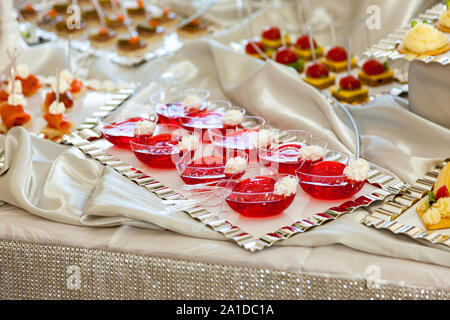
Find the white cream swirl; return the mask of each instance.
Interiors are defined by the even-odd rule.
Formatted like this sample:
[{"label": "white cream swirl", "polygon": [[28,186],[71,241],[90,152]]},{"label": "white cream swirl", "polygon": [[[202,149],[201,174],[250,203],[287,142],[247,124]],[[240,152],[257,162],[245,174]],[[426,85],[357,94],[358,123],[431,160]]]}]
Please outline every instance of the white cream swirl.
[{"label": "white cream swirl", "polygon": [[15,94],[10,94],[8,98],[8,104],[14,106],[21,105],[22,107],[26,107],[27,105],[27,101],[24,97],[24,96],[20,94],[14,93]]},{"label": "white cream swirl", "polygon": [[137,121],[135,125],[135,135],[152,135],[156,127],[156,124],[153,122],[147,120],[143,120],[141,121]]},{"label": "white cream swirl", "polygon": [[432,26],[421,22],[419,22],[407,33],[403,40],[403,46],[407,49],[416,53],[422,54],[428,52],[437,50],[447,45],[448,41],[444,34]]},{"label": "white cream swirl", "polygon": [[52,102],[52,103],[49,107],[49,113],[53,115],[63,114],[66,110],[64,103],[60,102],[57,102],[56,100]]},{"label": "white cream swirl", "polygon": [[307,159],[311,161],[317,161],[323,158],[325,153],[325,151],[322,147],[315,145],[306,145],[301,147],[298,153],[299,158],[303,160]]},{"label": "white cream swirl", "polygon": [[356,160],[352,160],[348,166],[344,169],[343,174],[347,176],[350,179],[356,181],[363,181],[367,179],[370,167],[369,163],[365,160],[360,158]]},{"label": "white cream swirl", "polygon": [[181,140],[178,144],[178,147],[183,151],[191,151],[195,149],[199,143],[199,141],[198,136],[191,134],[193,135],[183,136]]},{"label": "white cream swirl", "polygon": [[239,124],[243,121],[243,115],[242,111],[236,110],[228,110],[227,112],[223,114],[222,119],[222,123],[225,125],[235,126]]},{"label": "white cream swirl", "polygon": [[224,172],[228,174],[233,174],[238,173],[242,171],[247,167],[247,163],[246,159],[239,156],[236,157],[228,159],[225,165],[225,167]]},{"label": "white cream swirl", "polygon": [[23,79],[27,79],[30,73],[29,70],[28,65],[24,64],[19,64],[16,69],[17,75],[19,77]]},{"label": "white cream swirl", "polygon": [[450,197],[445,197],[447,198],[440,198],[437,202],[432,205],[432,207],[438,210],[442,218],[450,218]]},{"label": "white cream swirl", "polygon": [[298,178],[297,178],[293,176],[287,176],[280,179],[275,183],[274,190],[274,194],[277,195],[283,195],[287,197],[291,195],[296,193],[298,185]]},{"label": "white cream swirl", "polygon": [[440,214],[438,209],[436,208],[430,208],[422,217],[423,220],[425,224],[432,225],[439,223],[441,220],[441,214]]}]

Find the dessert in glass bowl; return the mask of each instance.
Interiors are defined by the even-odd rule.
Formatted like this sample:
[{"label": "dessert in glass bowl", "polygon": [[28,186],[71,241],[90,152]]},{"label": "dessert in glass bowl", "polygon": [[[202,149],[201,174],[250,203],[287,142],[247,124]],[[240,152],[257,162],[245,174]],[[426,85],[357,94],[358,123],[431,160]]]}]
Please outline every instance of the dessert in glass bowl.
[{"label": "dessert in glass bowl", "polygon": [[160,90],[152,95],[150,99],[153,105],[161,123],[170,124],[179,124],[180,117],[185,116],[190,116],[206,109],[207,105],[206,101],[210,94],[208,90],[197,88],[192,88],[174,92],[167,90]]},{"label": "dessert in glass bowl", "polygon": [[[297,40],[293,47],[293,49],[297,56],[305,60],[312,60],[313,57],[311,47],[310,40],[308,35],[301,35]],[[317,44],[314,38],[313,42],[315,57],[319,58],[323,56],[324,51],[323,47],[317,45]]]},{"label": "dessert in glass bowl", "polygon": [[362,83],[372,87],[383,85],[390,83],[394,81],[394,74],[392,70],[391,71],[387,62],[381,63],[375,59],[368,59],[363,65],[361,69],[358,74],[358,77]]},{"label": "dessert in glass bowl", "polygon": [[[327,52],[326,57],[322,58],[321,61],[330,71],[335,72],[339,72],[346,71],[348,66],[348,54],[345,48],[338,46],[333,47]],[[357,64],[355,58],[352,56],[350,59],[351,68],[355,68]]]},{"label": "dessert in glass bowl", "polygon": [[258,154],[260,163],[265,166],[274,168],[280,173],[295,175],[296,171],[302,164],[304,168],[309,165],[322,161],[326,152],[327,142],[321,139],[313,138],[310,132],[302,130],[288,130],[283,132],[289,138],[284,141],[277,141],[269,146],[270,147],[264,146],[258,148]]},{"label": "dessert in glass bowl", "polygon": [[349,198],[361,190],[365,184],[370,168],[368,162],[363,159],[352,160],[344,153],[334,152],[333,156],[327,158],[323,161],[312,163],[306,158],[296,172],[300,185],[304,192],[317,199],[330,200],[337,200]]},{"label": "dessert in glass bowl", "polygon": [[186,153],[193,154],[200,143],[200,136],[196,133],[190,132],[176,125],[164,124],[160,124],[155,126],[154,130],[138,135],[130,141],[130,145],[133,152],[138,159],[149,166],[159,168],[174,168],[176,162],[177,164]]},{"label": "dessert in glass bowl", "polygon": [[299,189],[298,178],[292,175],[282,174],[277,173],[275,169],[263,167],[255,167],[253,168],[248,168],[243,176],[238,179],[230,179],[226,186],[227,194],[225,201],[231,209],[244,216],[258,218],[271,217],[280,214],[291,205]]},{"label": "dessert in glass bowl", "polygon": [[293,68],[299,73],[303,72],[304,66],[304,60],[300,58],[299,59],[293,50],[293,49],[286,47],[280,47],[274,54],[274,60],[279,63]]},{"label": "dessert in glass bowl", "polygon": [[335,75],[330,74],[326,66],[319,62],[315,62],[307,67],[306,73],[306,77],[303,78],[303,80],[314,87],[319,90],[325,89],[335,84]]},{"label": "dessert in glass bowl", "polygon": [[342,102],[353,104],[361,103],[369,101],[369,92],[367,88],[362,85],[360,80],[355,77],[350,75],[344,77],[340,79],[339,87],[331,87],[330,90],[333,97]]}]

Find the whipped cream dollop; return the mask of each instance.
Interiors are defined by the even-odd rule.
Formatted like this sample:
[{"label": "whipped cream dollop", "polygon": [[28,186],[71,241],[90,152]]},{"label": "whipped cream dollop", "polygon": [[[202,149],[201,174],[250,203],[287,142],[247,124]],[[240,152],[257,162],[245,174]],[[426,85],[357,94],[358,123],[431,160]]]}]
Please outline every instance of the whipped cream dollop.
[{"label": "whipped cream dollop", "polygon": [[260,129],[252,138],[252,146],[255,147],[262,147],[270,145],[275,139],[275,134],[274,130],[270,129]]},{"label": "whipped cream dollop", "polygon": [[152,135],[156,127],[156,123],[147,120],[143,120],[141,121],[137,121],[135,125],[135,135]]},{"label": "whipped cream dollop", "polygon": [[15,106],[20,105],[23,107],[26,107],[27,105],[27,101],[23,95],[15,93],[11,94],[10,94],[8,98],[8,104],[11,105]]},{"label": "whipped cream dollop", "polygon": [[423,22],[419,22],[407,33],[403,40],[403,46],[407,49],[416,53],[420,54],[439,49],[447,45],[448,41],[444,34],[432,26]]},{"label": "whipped cream dollop", "polygon": [[296,193],[298,185],[298,178],[297,178],[293,176],[287,176],[280,179],[275,183],[274,190],[274,194],[277,195],[283,195],[287,197],[291,195]]},{"label": "whipped cream dollop", "polygon": [[446,10],[440,14],[439,19],[439,21],[438,19],[440,25],[447,28],[450,28],[450,9],[448,9]]},{"label": "whipped cream dollop", "polygon": [[236,157],[228,159],[225,165],[225,167],[224,172],[228,174],[234,174],[240,172],[242,172],[247,166],[247,161],[246,159],[239,156]]},{"label": "whipped cream dollop", "polygon": [[63,114],[66,110],[64,103],[60,102],[57,102],[56,100],[52,102],[52,103],[49,107],[49,113],[54,115]]},{"label": "whipped cream dollop", "polygon": [[343,174],[347,176],[350,179],[356,181],[363,181],[367,179],[370,168],[369,164],[366,160],[362,159],[359,159],[355,160],[351,160],[349,165],[344,169]]},{"label": "whipped cream dollop", "polygon": [[72,73],[67,69],[63,69],[60,73],[60,78],[64,79],[66,82],[70,83],[72,81],[73,77]]},{"label": "whipped cream dollop", "polygon": [[450,218],[450,197],[445,197],[447,198],[440,198],[437,202],[432,205],[432,207],[438,210],[442,218]]},{"label": "whipped cream dollop", "polygon": [[199,141],[198,136],[194,135],[186,135],[188,136],[183,136],[181,140],[178,144],[178,147],[183,151],[191,151],[195,149],[199,143]]},{"label": "whipped cream dollop", "polygon": [[243,115],[242,111],[232,109],[234,110],[229,110],[225,113],[223,114],[222,118],[222,122],[224,125],[235,126],[240,124],[243,120]]},{"label": "whipped cream dollop", "polygon": [[422,218],[425,224],[432,225],[439,223],[441,220],[441,214],[440,214],[438,209],[436,208],[430,208],[423,216]]},{"label": "whipped cream dollop", "polygon": [[[59,82],[59,93],[63,93],[67,91],[69,88],[70,87],[69,84],[64,78],[60,77]],[[57,82],[56,78],[53,82],[52,80],[51,86],[54,92],[58,91],[57,90]]]},{"label": "whipped cream dollop", "polygon": [[20,94],[22,93],[22,82],[19,80],[15,80],[14,83],[14,92],[12,92],[12,83],[10,82],[8,82],[8,84],[6,88],[6,92],[9,94],[13,93]]},{"label": "whipped cream dollop", "polygon": [[300,148],[300,149],[298,153],[299,158],[303,159],[303,160],[307,159],[311,161],[317,161],[323,159],[323,158],[325,154],[325,149],[317,145],[305,145]]},{"label": "whipped cream dollop", "polygon": [[30,73],[29,70],[28,65],[24,64],[18,64],[16,68],[17,76],[23,79],[29,78],[28,77]]}]

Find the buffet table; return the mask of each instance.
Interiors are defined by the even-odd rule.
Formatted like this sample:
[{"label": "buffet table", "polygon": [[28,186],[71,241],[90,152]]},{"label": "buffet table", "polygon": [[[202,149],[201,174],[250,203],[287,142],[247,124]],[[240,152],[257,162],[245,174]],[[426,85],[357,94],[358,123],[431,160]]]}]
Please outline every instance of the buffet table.
[{"label": "buffet table", "polygon": [[[0,284],[0,299],[309,299],[448,299],[450,292],[450,247],[441,243],[412,239],[402,234],[369,227],[361,223],[367,215],[382,207],[382,200],[367,207],[358,208],[336,219],[253,252],[180,211],[170,210],[168,200],[137,185],[113,167],[103,165],[77,147],[46,141],[20,127],[0,136]],[[211,94],[211,98],[231,100],[234,105],[244,106],[249,114],[263,117],[274,127],[282,129],[305,129],[328,142],[328,148],[354,154],[358,149],[353,128],[345,113],[332,104],[319,92],[299,79],[297,72],[272,61],[262,61],[239,53],[228,43],[242,39],[246,26],[235,26],[204,39],[189,41],[177,52],[131,69],[101,57],[88,57],[81,72],[86,78],[126,82],[119,93],[131,92],[112,116],[128,110],[147,110],[150,98],[158,90],[160,73],[182,72],[182,88],[206,88]],[[413,63],[410,67],[414,91],[409,101],[391,94],[380,94],[363,106],[347,106],[348,110],[357,123],[361,140],[361,156],[411,186],[435,167],[448,162],[450,139],[447,117],[437,117],[423,107],[427,90],[420,87],[420,79],[427,76],[428,66]],[[54,74],[55,65],[66,65],[65,44],[51,43],[23,51],[20,61],[34,61],[31,72],[48,76]],[[120,150],[109,148],[109,152],[178,190],[177,176],[164,171],[141,169],[137,160],[123,158]],[[445,110],[446,82],[439,85],[432,86],[441,102],[432,110]],[[399,222],[422,224],[411,206],[398,218]],[[417,11],[405,14],[404,21],[430,5],[426,2],[416,2],[409,7]],[[256,12],[253,27],[262,29],[265,13]],[[432,65],[433,73],[448,74],[450,66]],[[223,21],[231,20],[229,7],[224,6],[227,18]],[[84,60],[83,53],[76,53],[73,59]],[[442,239],[450,236],[444,229]],[[377,33],[374,40],[383,36]]]}]

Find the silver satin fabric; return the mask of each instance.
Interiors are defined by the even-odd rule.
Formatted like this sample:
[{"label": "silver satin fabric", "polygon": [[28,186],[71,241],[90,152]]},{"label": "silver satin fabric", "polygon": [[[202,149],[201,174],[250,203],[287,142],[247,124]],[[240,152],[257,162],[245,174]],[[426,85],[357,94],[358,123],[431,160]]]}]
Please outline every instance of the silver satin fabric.
[{"label": "silver satin fabric", "polygon": [[[0,136],[0,147],[6,150],[7,160],[6,165],[0,173],[0,199],[44,218],[68,224],[103,227],[130,225],[159,230],[166,229],[189,236],[214,240],[223,240],[222,236],[180,213],[163,211],[164,205],[154,196],[130,182],[112,170],[105,168],[93,160],[87,159],[78,150],[38,139],[21,128],[14,128],[6,137]],[[235,53],[228,47],[215,40],[200,40],[189,44],[171,58],[148,63],[137,69],[123,69],[104,59],[93,60],[89,68],[91,77],[138,81],[147,87],[131,103],[148,103],[148,97],[155,90],[158,74],[173,63],[189,61],[196,68],[184,85],[209,88],[212,98],[229,98],[237,105],[245,106],[250,113],[263,116],[273,125],[283,129],[305,129],[329,141],[329,148],[350,152],[355,152],[354,134],[344,114],[330,106],[319,93],[299,80],[298,74],[272,62],[264,62]],[[450,131],[409,111],[407,103],[401,99],[385,95],[378,98],[365,107],[351,107],[350,111],[357,121],[361,132],[363,157],[394,172],[406,182],[411,183],[444,158],[449,157]],[[282,243],[283,246],[323,246],[339,243],[354,249],[371,253],[450,266],[450,251],[442,247],[427,247],[405,238],[400,238],[365,227],[358,222],[367,212],[362,209],[354,213],[307,233],[296,236]],[[64,62],[63,49],[60,45],[48,45],[28,51],[21,58],[25,60],[38,57],[32,71],[51,75],[57,60]]]}]

